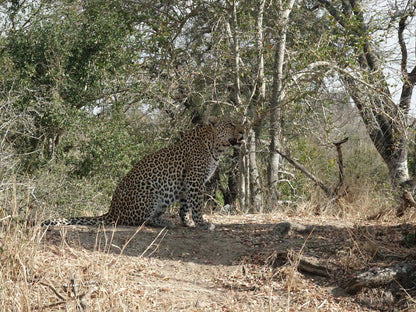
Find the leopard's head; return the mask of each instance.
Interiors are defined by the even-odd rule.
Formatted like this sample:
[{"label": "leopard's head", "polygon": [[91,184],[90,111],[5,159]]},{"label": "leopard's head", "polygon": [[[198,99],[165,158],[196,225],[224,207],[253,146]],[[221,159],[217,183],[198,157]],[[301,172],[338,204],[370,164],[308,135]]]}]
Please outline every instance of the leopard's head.
[{"label": "leopard's head", "polygon": [[209,117],[208,120],[211,125],[215,128],[216,137],[218,140],[217,144],[223,148],[220,149],[224,149],[229,146],[233,146],[239,148],[243,142],[244,136],[244,129],[239,123],[232,119],[218,119],[215,117]]}]

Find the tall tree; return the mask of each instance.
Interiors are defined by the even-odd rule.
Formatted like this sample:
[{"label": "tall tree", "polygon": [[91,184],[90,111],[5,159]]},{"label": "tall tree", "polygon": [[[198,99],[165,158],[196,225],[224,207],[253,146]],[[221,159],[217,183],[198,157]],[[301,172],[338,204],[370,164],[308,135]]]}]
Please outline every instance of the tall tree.
[{"label": "tall tree", "polygon": [[278,198],[277,187],[280,163],[280,156],[277,152],[281,144],[282,113],[283,111],[282,104],[285,97],[283,84],[284,78],[284,68],[287,34],[289,22],[289,17],[294,5],[295,0],[277,1],[278,18],[275,49],[274,58],[272,92],[270,100],[270,124],[269,137],[270,135],[268,174],[268,182],[269,198],[272,202]]},{"label": "tall tree", "polygon": [[259,168],[258,163],[258,147],[261,129],[262,127],[262,121],[259,117],[259,112],[261,112],[264,106],[266,97],[266,88],[264,64],[264,55],[265,51],[264,46],[264,27],[263,23],[264,19],[265,0],[260,0],[256,2],[258,7],[255,23],[256,34],[255,36],[257,60],[257,75],[252,93],[251,100],[257,93],[257,98],[253,103],[249,102],[250,107],[249,109],[250,113],[249,114],[253,122],[249,130],[247,137],[248,162],[249,186],[250,202],[250,212],[263,212],[263,199],[260,190],[261,189]]},{"label": "tall tree", "polygon": [[399,7],[387,9],[383,13],[386,19],[390,17],[390,26],[397,23],[397,41],[400,47],[401,59],[402,90],[398,102],[395,102],[392,96],[384,69],[386,64],[377,52],[375,25],[371,25],[372,19],[366,18],[364,1],[349,0],[343,1],[316,0],[331,15],[336,22],[336,28],[342,31],[347,45],[354,54],[348,53],[348,57],[354,57],[355,62],[347,62],[342,57],[336,60],[337,70],[345,86],[361,115],[370,137],[379,153],[388,167],[392,184],[396,186],[409,179],[408,164],[408,121],[411,97],[416,81],[416,66],[409,69],[408,58],[408,51],[403,35],[410,19],[412,19],[416,8],[414,0],[399,3]]}]

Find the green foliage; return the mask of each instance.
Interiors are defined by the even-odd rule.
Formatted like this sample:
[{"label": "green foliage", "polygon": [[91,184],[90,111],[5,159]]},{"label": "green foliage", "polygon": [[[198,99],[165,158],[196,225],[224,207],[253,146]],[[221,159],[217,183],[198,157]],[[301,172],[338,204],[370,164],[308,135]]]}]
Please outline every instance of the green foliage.
[{"label": "green foliage", "polygon": [[[33,193],[42,206],[73,214],[89,205],[88,197],[98,201],[90,210],[106,208],[115,185],[128,170],[144,155],[169,143],[192,124],[200,122],[209,114],[242,115],[250,122],[257,116],[263,116],[257,153],[261,180],[265,180],[268,157],[269,132],[268,113],[280,22],[279,6],[274,2],[266,3],[263,25],[263,47],[266,99],[259,105],[259,79],[256,28],[258,13],[256,1],[236,2],[237,20],[233,20],[232,4],[227,2],[187,1],[135,1],[101,0],[71,1],[65,0],[58,3],[51,1],[7,1],[0,4],[5,19],[0,24],[0,129],[1,159],[14,157],[13,172],[18,177],[26,176],[38,182]],[[285,102],[283,106],[282,139],[298,160],[328,183],[336,183],[337,167],[332,142],[343,135],[336,122],[336,109],[350,105],[346,94],[325,86],[331,78],[327,70],[315,70],[300,77],[295,76],[313,62],[334,60],[344,69],[354,62],[356,53],[366,43],[359,32],[362,22],[358,17],[348,17],[345,29],[336,26],[338,22],[324,11],[316,12],[315,2],[298,4],[291,17],[286,49],[287,57],[284,70]],[[301,174],[289,172],[282,174],[279,188],[283,198],[310,197],[310,181]],[[374,151],[361,146],[347,159],[365,164],[368,175],[384,178],[384,171],[367,160]],[[235,79],[235,39],[239,44],[239,70],[241,107],[237,107]],[[230,172],[238,163],[229,161],[222,164],[220,176],[223,190],[228,189]],[[226,200],[225,194],[217,193],[217,200],[222,203]],[[0,173],[11,173],[0,167]]]},{"label": "green foliage", "polygon": [[72,148],[74,152],[67,153],[67,162],[73,169],[73,173],[77,176],[84,177],[98,175],[103,178],[110,177],[122,177],[142,156],[159,147],[158,142],[150,140],[156,136],[151,126],[147,131],[138,131],[146,125],[144,124],[139,128],[135,127],[125,119],[123,115],[108,117],[102,116],[97,116],[86,118],[82,123],[82,127],[75,130],[62,144],[63,154],[65,158],[65,150]]},{"label": "green foliage", "polygon": [[[136,18],[134,10],[128,10],[121,1],[65,1],[56,6],[53,2],[32,3],[34,5],[18,4],[11,6],[4,25],[10,27],[2,29],[0,48],[2,55],[0,59],[0,111],[1,159],[10,156],[5,154],[6,147],[10,145],[17,161],[12,171],[18,176],[27,174],[38,183],[32,192],[38,205],[74,212],[85,207],[86,198],[96,198],[96,194],[103,194],[103,199],[98,202],[107,204],[116,182],[144,155],[158,146],[157,134],[148,119],[143,117],[147,108],[138,100],[142,95],[137,92],[141,84],[132,74],[136,70],[143,41],[140,32],[133,33]],[[4,3],[5,13],[9,3]],[[133,120],[139,116],[141,120]]]},{"label": "green foliage", "polygon": [[4,57],[0,62],[2,68],[6,68],[12,75],[3,77],[1,81],[1,89],[6,90],[3,99],[11,94],[16,94],[12,106],[22,114],[26,114],[33,126],[33,133],[29,136],[21,136],[21,130],[16,128],[16,135],[9,134],[20,154],[26,154],[24,165],[29,171],[43,164],[54,157],[61,135],[76,122],[78,111],[84,107],[95,107],[98,101],[106,99],[106,93],[111,93],[121,86],[109,84],[116,78],[125,74],[131,64],[132,54],[127,48],[131,48],[128,38],[131,30],[131,23],[121,8],[121,3],[117,1],[88,1],[76,2],[68,1],[59,6],[47,3],[36,12],[30,12],[30,23],[24,28],[13,28],[1,43]]},{"label": "green foliage", "polygon": [[[28,93],[28,97],[41,97],[50,100],[61,98],[65,103],[78,108],[89,104],[101,94],[100,89],[106,86],[106,74],[116,75],[117,71],[127,62],[126,55],[131,62],[130,53],[125,53],[122,49],[130,46],[128,39],[131,28],[130,23],[121,9],[119,1],[84,1],[77,3],[70,2],[58,7],[51,6],[36,14],[27,29],[14,29],[8,35],[3,48],[13,63],[14,70],[20,73],[19,78],[25,80],[31,88]],[[53,14],[49,14],[49,10],[53,10]]]}]

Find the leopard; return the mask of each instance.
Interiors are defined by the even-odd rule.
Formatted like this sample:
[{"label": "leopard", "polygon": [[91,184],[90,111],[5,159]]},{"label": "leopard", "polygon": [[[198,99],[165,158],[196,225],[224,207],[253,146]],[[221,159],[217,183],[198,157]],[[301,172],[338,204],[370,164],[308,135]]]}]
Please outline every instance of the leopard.
[{"label": "leopard", "polygon": [[202,230],[215,230],[215,225],[205,220],[202,214],[204,199],[205,186],[217,168],[222,154],[230,147],[240,148],[244,141],[244,127],[234,119],[225,117],[219,118],[212,116],[204,124],[198,126],[184,134],[180,140],[144,157],[128,172],[115,189],[108,212],[100,216],[86,217],[77,217],[65,219],[54,219],[43,221],[41,226],[74,225],[114,225],[139,226],[143,225],[170,229],[175,227],[175,223],[164,216],[171,204],[179,202],[179,215],[181,224],[186,227],[195,227]]}]

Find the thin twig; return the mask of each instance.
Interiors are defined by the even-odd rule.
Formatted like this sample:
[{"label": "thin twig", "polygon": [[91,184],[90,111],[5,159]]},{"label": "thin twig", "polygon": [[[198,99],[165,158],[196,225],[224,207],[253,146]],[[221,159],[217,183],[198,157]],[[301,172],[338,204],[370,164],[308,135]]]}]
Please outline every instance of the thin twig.
[{"label": "thin twig", "polygon": [[[66,299],[61,295],[59,294],[55,288],[51,285],[47,283],[41,282],[38,283],[49,288],[58,296],[58,298],[62,300],[57,302],[46,305],[40,306],[36,306],[32,309],[37,310],[43,310],[49,308],[55,307],[60,305],[67,304],[71,301],[76,300],[80,300],[82,305],[86,305],[82,308],[84,309],[88,306],[83,302],[84,300],[89,298],[91,294],[97,291],[98,287],[97,286],[93,286],[88,292],[85,292],[81,294],[68,299]],[[73,281],[71,278],[71,283],[74,288],[74,286]]]},{"label": "thin twig", "polygon": [[85,293],[80,295],[78,295],[78,285],[75,281],[75,279],[72,275],[70,281],[71,283],[72,291],[74,295],[73,299],[76,300],[76,304],[77,310],[83,310],[87,308],[87,304],[84,301],[84,299]]},{"label": "thin twig", "polygon": [[59,293],[51,284],[43,282],[40,282],[38,283],[49,288],[54,292],[57,297],[65,302],[66,302],[66,299],[60,294]]},{"label": "thin twig", "polygon": [[339,181],[336,187],[335,188],[334,193],[338,194],[339,196],[339,191],[342,187],[344,184],[344,169],[342,153],[341,145],[344,143],[346,143],[348,141],[348,137],[347,137],[342,140],[337,142],[332,143],[336,146],[337,151],[339,172]]},{"label": "thin twig", "polygon": [[[162,240],[161,238],[162,241],[165,236],[167,232],[166,227],[162,229],[155,238],[143,252],[140,256],[139,258],[142,258],[147,251],[152,247],[155,242],[164,231],[165,233],[162,238]],[[159,246],[160,242],[159,244],[156,246]],[[153,250],[152,254],[154,252]]]},{"label": "thin twig", "polygon": [[127,241],[123,246],[121,249],[119,256],[121,256],[122,255],[124,251],[127,246],[131,241],[137,234],[138,233],[141,231],[145,224],[146,223],[141,223],[143,224],[139,226],[135,232]]}]

